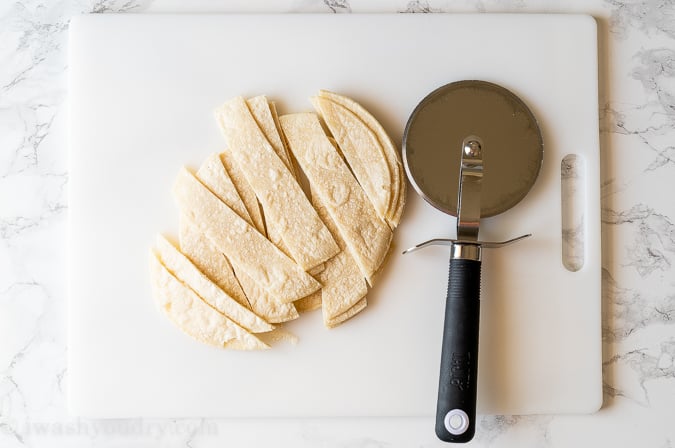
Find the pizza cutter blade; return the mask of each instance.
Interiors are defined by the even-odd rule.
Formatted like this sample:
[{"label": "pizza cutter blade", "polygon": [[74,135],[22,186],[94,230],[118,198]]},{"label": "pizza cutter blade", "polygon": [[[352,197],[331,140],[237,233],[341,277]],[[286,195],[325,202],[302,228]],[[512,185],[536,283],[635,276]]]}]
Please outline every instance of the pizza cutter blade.
[{"label": "pizza cutter blade", "polygon": [[480,219],[496,215],[510,209],[524,198],[535,182],[542,164],[543,154],[543,140],[535,117],[522,100],[505,88],[485,81],[470,80],[450,83],[432,92],[421,101],[409,118],[403,137],[403,159],[406,172],[415,190],[432,206],[457,218],[457,239],[432,239],[409,249],[405,253],[434,244],[450,245],[451,249],[436,419],[436,434],[441,440],[449,442],[469,442],[475,433],[481,261],[481,248],[498,248],[524,238],[528,235],[501,242],[483,242],[478,239]]}]

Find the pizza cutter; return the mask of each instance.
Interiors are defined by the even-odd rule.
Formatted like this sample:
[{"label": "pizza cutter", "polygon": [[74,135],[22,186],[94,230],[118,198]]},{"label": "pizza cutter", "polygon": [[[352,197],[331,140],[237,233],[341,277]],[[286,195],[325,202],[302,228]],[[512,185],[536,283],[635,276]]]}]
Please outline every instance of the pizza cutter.
[{"label": "pizza cutter", "polygon": [[449,442],[466,442],[472,439],[475,432],[481,265],[481,248],[498,248],[531,236],[525,235],[504,242],[486,242],[478,240],[480,219],[497,215],[511,208],[524,198],[533,185],[541,168],[543,155],[543,140],[535,117],[522,100],[505,88],[485,81],[470,80],[451,83],[437,89],[424,98],[410,116],[403,136],[403,160],[407,175],[416,191],[432,206],[457,218],[456,239],[432,239],[409,249],[405,253],[432,245],[450,245],[449,272],[436,418],[436,434],[441,440]]}]

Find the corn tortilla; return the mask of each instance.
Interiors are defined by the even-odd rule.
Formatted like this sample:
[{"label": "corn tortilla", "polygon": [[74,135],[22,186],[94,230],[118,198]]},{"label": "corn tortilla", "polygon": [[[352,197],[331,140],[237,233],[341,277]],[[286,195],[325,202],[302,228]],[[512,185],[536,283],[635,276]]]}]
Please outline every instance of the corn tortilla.
[{"label": "corn tortilla", "polygon": [[274,225],[280,231],[284,242],[294,260],[305,270],[313,268],[336,254],[339,250],[329,231],[321,221],[293,175],[276,154],[258,127],[243,98],[237,97],[225,103],[217,112],[218,121],[228,144],[228,151],[231,152],[263,207],[267,222],[274,221]]},{"label": "corn tortilla", "polygon": [[192,220],[213,244],[228,257],[233,266],[240,268],[271,295],[284,303],[289,303],[306,296],[319,289],[321,285],[246,221],[242,218],[195,178],[187,169],[182,168],[174,187],[174,194],[182,213]]},{"label": "corn tortilla", "polygon": [[150,257],[151,280],[156,303],[164,312],[174,324],[187,334],[201,342],[218,347],[249,350],[270,348],[269,346],[216,310],[203,301],[199,296],[173,276],[161,263],[154,253]]}]

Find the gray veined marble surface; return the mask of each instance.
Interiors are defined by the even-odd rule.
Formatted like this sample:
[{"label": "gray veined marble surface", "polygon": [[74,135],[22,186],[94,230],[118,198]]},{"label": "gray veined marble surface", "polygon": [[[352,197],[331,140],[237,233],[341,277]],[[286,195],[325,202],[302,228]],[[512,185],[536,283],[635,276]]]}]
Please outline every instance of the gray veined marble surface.
[{"label": "gray veined marble surface", "polygon": [[561,166],[561,197],[562,219],[562,257],[563,265],[570,271],[575,272],[580,270],[584,264],[584,235],[583,230],[585,219],[581,206],[584,199],[583,188],[578,188],[585,183],[585,165],[582,158],[575,154],[569,154],[562,159]]},{"label": "gray veined marble surface", "polygon": [[348,447],[352,448],[440,446],[426,419],[322,419],[249,421],[201,420],[85,420],[69,417],[65,411],[66,345],[65,227],[67,210],[66,92],[66,45],[69,16],[84,12],[229,12],[242,11],[349,13],[383,11],[418,13],[451,12],[587,12],[599,19],[602,146],[604,405],[598,414],[587,416],[482,416],[473,446],[515,447],[634,446],[665,448],[675,445],[675,111],[675,2],[671,0],[585,0],[557,1],[529,0],[398,0],[282,0],[275,2],[237,0],[231,2],[160,0],[34,0],[0,1],[0,447],[178,446],[195,447],[228,446]]}]

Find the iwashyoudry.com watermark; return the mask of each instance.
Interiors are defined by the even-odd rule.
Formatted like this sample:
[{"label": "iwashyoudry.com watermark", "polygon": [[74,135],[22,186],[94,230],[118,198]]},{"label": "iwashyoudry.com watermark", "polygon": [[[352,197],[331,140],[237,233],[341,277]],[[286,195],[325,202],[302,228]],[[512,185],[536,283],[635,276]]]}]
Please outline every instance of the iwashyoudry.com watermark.
[{"label": "iwashyoudry.com watermark", "polygon": [[24,437],[84,437],[88,438],[107,437],[141,437],[154,438],[185,436],[193,437],[202,436],[218,436],[219,428],[216,422],[205,420],[159,420],[137,419],[110,419],[102,420],[78,418],[67,422],[28,421],[11,426]]}]

